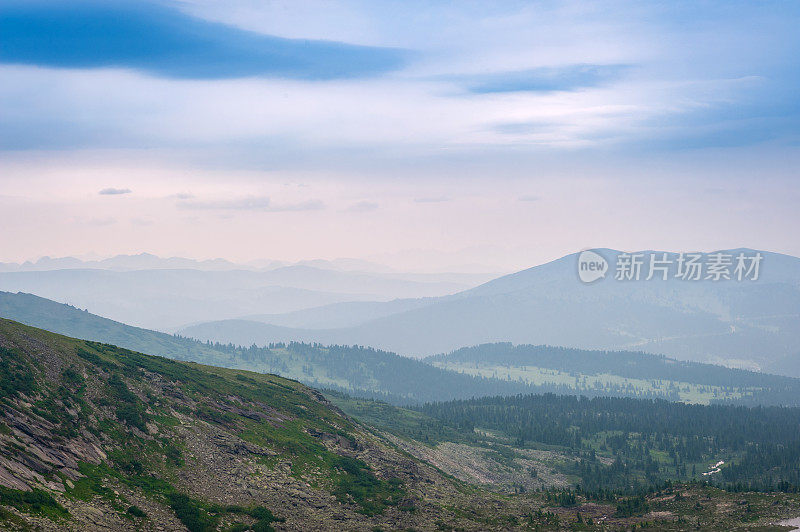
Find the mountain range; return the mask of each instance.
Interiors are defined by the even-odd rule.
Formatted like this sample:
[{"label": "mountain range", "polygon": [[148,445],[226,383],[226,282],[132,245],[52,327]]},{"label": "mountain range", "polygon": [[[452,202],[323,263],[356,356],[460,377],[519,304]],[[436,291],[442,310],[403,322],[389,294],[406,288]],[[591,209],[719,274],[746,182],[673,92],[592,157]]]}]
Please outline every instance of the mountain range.
[{"label": "mountain range", "polygon": [[104,269],[62,269],[0,273],[0,290],[27,292],[89,310],[124,322],[159,330],[168,330],[191,323],[257,314],[279,314],[341,302],[364,301],[384,301],[396,298],[420,298],[456,292],[471,285],[473,276],[461,276],[455,282],[439,276],[413,275],[408,279],[396,274],[380,274],[339,271],[300,265],[293,265],[265,271],[236,270],[208,271],[196,269],[142,269],[121,271]]},{"label": "mountain range", "polygon": [[639,352],[616,352],[570,349],[548,346],[514,345],[507,343],[481,345],[419,360],[368,347],[312,344],[295,342],[243,347],[230,344],[215,344],[127,325],[66,305],[28,294],[0,292],[0,316],[63,334],[175,359],[281,375],[316,387],[341,391],[355,396],[377,398],[401,405],[494,395],[512,395],[522,393],[549,393],[658,398],[697,403],[723,403],[800,405],[800,379],[796,379],[712,365],[681,361]]},{"label": "mountain range", "polygon": [[[205,271],[201,269],[65,269],[0,273],[0,290],[29,292],[129,324],[210,341],[248,346],[293,341],[338,345],[364,345],[406,356],[424,357],[484,343],[505,342],[590,349],[641,351],[683,360],[711,363],[800,377],[800,258],[743,248],[722,252],[732,260],[740,254],[761,257],[757,279],[709,281],[705,272],[700,280],[680,280],[672,271],[664,281],[659,275],[647,281],[647,261],[652,255],[676,266],[680,255],[656,251],[641,251],[645,263],[641,281],[614,279],[621,251],[598,249],[593,252],[609,264],[605,276],[587,284],[579,281],[577,253],[472,287],[479,279],[473,276],[344,271],[312,265],[285,266],[262,271],[244,270]],[[139,264],[154,264],[150,256],[135,256]],[[715,254],[704,254],[701,259],[709,263]],[[356,265],[340,260],[342,268]]]},{"label": "mountain range", "polygon": [[[498,279],[456,294],[408,302],[338,304],[286,316],[226,320],[192,325],[179,330],[180,334],[206,340],[245,345],[294,340],[337,344],[367,345],[409,356],[427,356],[487,342],[557,345],[587,349],[636,350],[688,360],[720,364],[800,377],[800,259],[786,255],[743,249],[724,252],[730,255],[760,253],[763,258],[758,280],[680,280],[671,275],[667,280],[616,281],[612,274],[592,284],[581,283],[577,274],[578,253]],[[613,266],[621,252],[607,249],[597,250]],[[676,254],[667,254],[671,260],[676,261]]]},{"label": "mountain range", "polygon": [[[163,257],[144,252],[137,254],[123,254],[101,259],[83,259],[75,257],[53,257],[45,256],[33,261],[0,263],[0,271],[42,271],[58,269],[104,269],[122,271],[148,269],[179,269],[220,270],[269,270],[291,265],[289,261],[273,260],[258,260],[245,263],[237,263],[221,258],[199,260],[181,257]],[[345,271],[378,272],[387,273],[394,272],[391,268],[367,261],[355,259],[345,259],[323,260],[298,261],[294,264],[311,266],[322,269]]]}]

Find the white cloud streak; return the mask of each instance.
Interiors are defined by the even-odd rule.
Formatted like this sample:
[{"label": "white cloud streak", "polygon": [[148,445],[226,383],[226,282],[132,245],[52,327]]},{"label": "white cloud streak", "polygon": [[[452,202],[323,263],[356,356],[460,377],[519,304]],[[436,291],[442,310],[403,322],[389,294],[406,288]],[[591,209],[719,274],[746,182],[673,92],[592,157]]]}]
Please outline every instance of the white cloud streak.
[{"label": "white cloud streak", "polygon": [[103,188],[97,193],[100,195],[121,195],[128,194],[132,193],[132,190],[127,188]]},{"label": "white cloud streak", "polygon": [[296,203],[280,204],[274,204],[269,197],[263,196],[248,196],[248,197],[229,199],[218,199],[202,201],[186,200],[176,203],[179,208],[190,210],[244,211],[275,212],[285,212],[319,210],[324,209],[324,204],[318,200],[308,200]]}]

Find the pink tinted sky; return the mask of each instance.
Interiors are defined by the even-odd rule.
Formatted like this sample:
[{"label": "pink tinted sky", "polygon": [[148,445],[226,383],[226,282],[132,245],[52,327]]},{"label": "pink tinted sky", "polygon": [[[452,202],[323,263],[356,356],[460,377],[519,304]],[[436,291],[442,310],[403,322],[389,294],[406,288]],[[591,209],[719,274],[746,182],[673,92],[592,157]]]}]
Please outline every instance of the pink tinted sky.
[{"label": "pink tinted sky", "polygon": [[[169,55],[170,35],[153,33],[149,57],[97,57],[98,50],[113,50],[114,43],[96,41],[116,33],[87,34],[74,43],[80,66],[42,38],[34,55],[14,45],[12,31],[0,61],[0,261],[15,261],[65,255],[139,253],[246,261],[256,259],[366,258],[404,269],[483,269],[506,271],[537,264],[583,248],[699,250],[750,247],[799,255],[800,111],[797,106],[800,7],[786,3],[500,2],[496,3],[274,2],[196,0],[153,3],[121,2],[112,9],[131,9],[143,27],[203,33],[219,54],[228,39],[295,38],[325,40],[315,45],[324,56],[340,42],[364,46],[358,53],[373,54],[375,72],[352,71],[346,60],[331,80],[325,71],[277,72],[274,65],[233,57],[249,74],[232,74],[202,63],[176,66]],[[109,29],[121,19],[107,4],[79,2],[60,12],[65,26],[87,14],[108,17]],[[56,15],[21,2],[17,16],[26,20],[26,32]],[[279,41],[289,48],[307,49],[305,41]],[[387,57],[386,46],[401,55]]]}]

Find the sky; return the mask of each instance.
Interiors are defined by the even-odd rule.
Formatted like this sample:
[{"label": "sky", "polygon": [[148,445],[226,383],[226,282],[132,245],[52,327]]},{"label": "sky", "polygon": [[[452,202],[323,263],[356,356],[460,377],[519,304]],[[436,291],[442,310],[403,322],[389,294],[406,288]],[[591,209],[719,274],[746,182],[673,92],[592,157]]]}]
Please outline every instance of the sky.
[{"label": "sky", "polygon": [[21,261],[46,256],[103,256],[138,252],[240,261],[360,258],[415,270],[515,270],[586,248],[705,250],[748,247],[800,255],[800,58],[800,3],[764,1],[439,2],[206,0],[69,2],[0,0],[0,261]]}]

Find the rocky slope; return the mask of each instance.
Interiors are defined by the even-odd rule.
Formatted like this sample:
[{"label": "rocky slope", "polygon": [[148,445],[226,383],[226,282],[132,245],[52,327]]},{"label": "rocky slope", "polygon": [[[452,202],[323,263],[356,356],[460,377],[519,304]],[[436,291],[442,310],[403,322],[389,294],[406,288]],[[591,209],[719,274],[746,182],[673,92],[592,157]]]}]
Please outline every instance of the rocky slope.
[{"label": "rocky slope", "polygon": [[361,429],[312,389],[279,377],[199,366],[143,355],[108,345],[71,339],[3,320],[0,324],[0,343],[3,413],[0,428],[0,500],[4,525],[26,524],[47,529],[174,529],[207,530],[231,526],[303,530],[330,529],[332,522],[347,523],[347,529],[397,528],[446,518],[461,521],[442,506],[461,497],[458,486],[429,466],[400,453],[385,442]]}]

